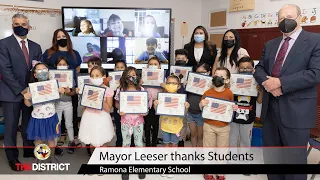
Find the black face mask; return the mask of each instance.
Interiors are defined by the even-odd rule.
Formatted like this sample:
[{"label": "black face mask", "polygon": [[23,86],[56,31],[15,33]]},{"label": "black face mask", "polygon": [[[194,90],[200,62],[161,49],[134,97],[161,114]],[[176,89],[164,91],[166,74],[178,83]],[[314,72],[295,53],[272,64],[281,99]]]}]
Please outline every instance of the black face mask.
[{"label": "black face mask", "polygon": [[176,65],[180,66],[184,66],[188,63],[186,61],[182,60],[177,60],[175,64]]},{"label": "black face mask", "polygon": [[13,28],[14,33],[19,36],[26,36],[28,33],[28,29],[21,26],[17,26]]},{"label": "black face mask", "polygon": [[67,40],[68,39],[61,39],[57,41],[57,44],[61,47],[66,47],[68,43]]},{"label": "black face mask", "polygon": [[224,40],[224,45],[228,47],[229,48],[231,48],[235,45],[235,41],[233,40]]},{"label": "black face mask", "polygon": [[290,19],[286,18],[282,20],[279,25],[279,30],[280,28],[281,32],[286,33],[291,33],[297,26],[297,21],[296,23],[295,19]]},{"label": "black face mask", "polygon": [[223,78],[219,76],[215,76],[212,78],[212,82],[215,87],[220,87],[224,85],[224,78]]}]

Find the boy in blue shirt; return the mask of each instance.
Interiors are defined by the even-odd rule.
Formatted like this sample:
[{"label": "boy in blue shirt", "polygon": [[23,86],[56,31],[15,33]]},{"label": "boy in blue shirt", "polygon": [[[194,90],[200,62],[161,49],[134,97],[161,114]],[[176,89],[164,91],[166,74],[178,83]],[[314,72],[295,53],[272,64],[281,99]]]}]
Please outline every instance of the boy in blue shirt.
[{"label": "boy in blue shirt", "polygon": [[168,62],[168,61],[164,55],[163,54],[163,53],[156,51],[157,46],[158,42],[157,39],[153,38],[150,38],[146,40],[147,50],[148,51],[144,51],[135,61],[136,64],[143,63],[147,63],[147,62],[150,58],[154,56],[158,57],[161,63],[163,63],[167,64]]}]

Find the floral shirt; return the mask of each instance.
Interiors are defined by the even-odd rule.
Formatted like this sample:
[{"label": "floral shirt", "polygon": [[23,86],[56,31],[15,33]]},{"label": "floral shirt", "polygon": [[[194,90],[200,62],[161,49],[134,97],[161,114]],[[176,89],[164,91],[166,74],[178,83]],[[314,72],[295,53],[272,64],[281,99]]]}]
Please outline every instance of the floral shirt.
[{"label": "floral shirt", "polygon": [[48,102],[50,103],[46,103],[35,105],[33,105],[33,109],[32,114],[31,114],[33,118],[42,119],[44,119],[52,117],[56,112],[55,107],[55,103],[53,102]]}]

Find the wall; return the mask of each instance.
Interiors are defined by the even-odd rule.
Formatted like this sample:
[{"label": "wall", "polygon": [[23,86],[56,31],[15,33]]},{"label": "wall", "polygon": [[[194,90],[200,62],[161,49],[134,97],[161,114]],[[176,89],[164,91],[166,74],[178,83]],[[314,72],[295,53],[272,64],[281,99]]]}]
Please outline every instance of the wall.
[{"label": "wall", "polygon": [[[235,12],[228,13],[227,20],[227,25],[228,29],[241,29],[241,17],[242,15],[259,13],[270,13],[277,12],[283,5],[288,4],[294,4],[298,5],[301,9],[307,9],[311,8],[318,7],[320,8],[319,0],[302,0],[304,1],[298,0],[255,0],[255,8],[254,10]],[[208,27],[209,16],[209,12],[213,10],[228,9],[229,7],[230,0],[202,0],[202,19],[201,23],[205,25],[205,27]],[[220,30],[210,30],[208,31],[218,33],[221,32],[225,32],[226,29],[222,29]],[[318,15],[320,12],[317,12]],[[316,24],[319,24],[319,20],[318,23]]]},{"label": "wall", "polygon": [[[182,41],[183,39],[180,35],[180,23],[185,21],[189,24],[188,28],[189,36],[184,38],[189,39],[193,28],[200,24],[201,20],[201,3],[197,0],[163,0],[159,1],[153,0],[67,0],[44,0],[44,2],[27,1],[19,0],[1,0],[1,4],[7,4],[19,6],[32,6],[48,8],[61,8],[61,6],[77,6],[100,7],[132,7],[155,8],[172,8],[172,16],[175,20],[174,47],[175,49],[182,48]],[[192,13],[189,12],[192,11]]]}]

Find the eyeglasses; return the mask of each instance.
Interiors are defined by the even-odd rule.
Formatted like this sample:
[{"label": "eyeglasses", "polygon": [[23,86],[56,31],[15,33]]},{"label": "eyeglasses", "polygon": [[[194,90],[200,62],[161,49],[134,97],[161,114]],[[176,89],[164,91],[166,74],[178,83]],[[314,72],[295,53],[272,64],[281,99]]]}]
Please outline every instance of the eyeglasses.
[{"label": "eyeglasses", "polygon": [[253,68],[239,68],[240,71],[253,71]]},{"label": "eyeglasses", "polygon": [[167,85],[178,85],[178,83],[174,82],[166,82]]},{"label": "eyeglasses", "polygon": [[48,69],[39,69],[34,71],[37,73],[46,72],[48,72]]}]

